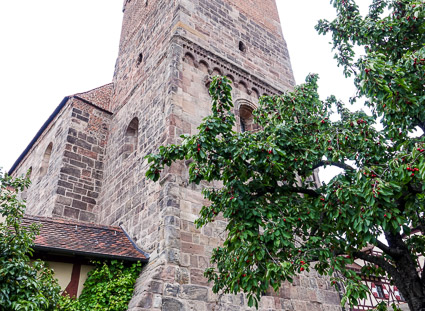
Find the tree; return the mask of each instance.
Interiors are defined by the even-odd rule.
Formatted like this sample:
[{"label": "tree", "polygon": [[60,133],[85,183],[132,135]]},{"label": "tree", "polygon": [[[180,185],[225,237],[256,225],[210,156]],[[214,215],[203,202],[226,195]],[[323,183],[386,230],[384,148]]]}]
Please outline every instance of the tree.
[{"label": "tree", "polygon": [[0,305],[2,310],[10,311],[15,310],[54,310],[60,298],[60,288],[56,280],[53,276],[53,271],[47,267],[43,262],[38,260],[30,261],[33,251],[32,247],[34,239],[37,234],[39,229],[35,224],[28,227],[22,226],[22,221],[25,209],[25,202],[19,199],[19,193],[29,186],[30,182],[27,178],[14,178],[4,175],[0,171],[0,215],[5,219],[0,222]]},{"label": "tree", "polygon": [[[354,0],[331,0],[337,11],[337,17],[332,23],[322,19],[316,28],[321,34],[332,33],[335,57],[347,76],[354,76],[357,94],[350,102],[366,96],[366,105],[371,108],[372,116],[361,111],[351,112],[333,96],[321,101],[317,92],[318,75],[309,75],[305,83],[280,96],[261,97],[254,115],[260,131],[236,134],[230,82],[226,77],[215,77],[211,84],[212,114],[202,121],[197,135],[185,136],[182,144],[161,147],[158,154],[148,156],[151,166],[146,175],[156,181],[165,167],[178,160],[192,159],[189,170],[190,182],[222,180],[223,186],[219,189],[207,187],[202,191],[211,204],[203,207],[196,225],[201,226],[213,221],[220,213],[228,222],[228,235],[223,246],[215,249],[211,259],[216,267],[206,270],[206,276],[214,283],[213,292],[235,293],[242,291],[248,293],[249,305],[254,304],[271,285],[276,291],[283,281],[290,280],[298,272],[309,269],[313,262],[318,273],[330,276],[335,287],[342,283],[346,289],[343,301],[355,306],[359,297],[365,297],[367,288],[355,272],[346,267],[358,257],[367,263],[362,270],[363,275],[389,276],[407,301],[411,310],[425,310],[425,272],[421,273],[417,258],[425,255],[425,221],[424,217],[425,171],[425,106],[424,76],[425,72],[425,18],[423,1],[405,0],[374,0],[366,17],[361,16]],[[344,171],[326,184],[316,185],[313,176],[316,169],[335,165]],[[361,250],[371,244],[382,251],[382,256],[368,255]],[[355,45],[364,47],[365,54],[355,59]],[[330,118],[335,109],[338,116],[336,120]],[[384,129],[375,129],[379,121]],[[417,129],[422,135],[413,135]]]}]

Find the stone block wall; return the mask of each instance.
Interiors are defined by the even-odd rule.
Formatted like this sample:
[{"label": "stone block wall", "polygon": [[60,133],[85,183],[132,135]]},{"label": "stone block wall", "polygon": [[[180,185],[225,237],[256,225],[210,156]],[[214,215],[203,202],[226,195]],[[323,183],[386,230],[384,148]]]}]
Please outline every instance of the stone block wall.
[{"label": "stone block wall", "polygon": [[[180,0],[181,9],[179,15],[178,33],[183,37],[224,58],[241,69],[282,91],[292,87],[294,83],[288,50],[282,35],[275,0],[257,1],[248,1],[232,0],[220,1],[198,0]],[[239,45],[241,41],[246,49],[242,52]]]},{"label": "stone block wall", "polygon": [[[58,113],[38,139],[19,164],[13,173],[14,176],[21,176],[26,174],[29,169],[31,170],[30,178],[32,182],[30,186],[22,195],[28,201],[26,213],[32,215],[51,216],[57,196],[56,192],[65,145],[65,138],[67,134],[67,129],[69,125],[69,117],[71,113],[70,107],[66,106]],[[46,152],[50,146],[52,146],[49,157]]]},{"label": "stone block wall", "polygon": [[97,203],[102,185],[103,179],[104,160],[111,117],[111,113],[88,104],[80,99],[74,97],[70,105],[71,112],[70,121],[64,137],[65,144],[56,192],[57,196],[53,211],[52,216],[67,218],[83,221],[94,222],[96,218],[96,214],[99,210]]},{"label": "stone block wall", "polygon": [[[102,184],[105,150],[107,142],[111,113],[87,100],[76,95],[67,98],[63,106],[57,113],[12,174],[17,176],[26,174],[28,169],[32,168],[31,177],[32,185],[23,193],[23,197],[27,199],[27,214],[51,217],[61,217],[94,223],[98,209],[97,202]],[[97,97],[104,106],[108,106],[107,93],[104,87],[96,90],[101,96]],[[92,93],[85,93],[90,98]]]},{"label": "stone block wall", "polygon": [[[171,28],[177,11],[177,1],[163,0],[132,0],[125,2],[123,23],[119,51],[119,55],[116,61],[114,79],[114,95],[111,107],[111,111],[115,113],[124,105],[132,101],[150,91],[150,86],[147,84],[152,84],[154,79],[162,79],[159,83],[165,82],[162,72],[158,72],[158,67],[163,66],[168,56],[166,53],[171,32]],[[149,82],[145,81],[149,78]]]}]

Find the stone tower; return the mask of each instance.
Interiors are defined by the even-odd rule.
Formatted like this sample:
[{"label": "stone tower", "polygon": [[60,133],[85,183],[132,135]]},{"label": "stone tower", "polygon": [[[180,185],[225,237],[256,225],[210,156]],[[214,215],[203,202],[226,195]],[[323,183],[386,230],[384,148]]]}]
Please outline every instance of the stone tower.
[{"label": "stone tower", "polygon": [[[228,76],[233,82],[233,95],[239,127],[248,127],[252,111],[262,94],[278,94],[293,87],[294,81],[287,48],[283,37],[275,0],[125,0],[123,7],[124,14],[120,45],[113,83],[88,92],[66,97],[11,170],[17,176],[32,166],[35,183],[27,192],[30,214],[59,217],[110,225],[121,225],[143,250],[150,254],[149,263],[144,269],[138,281],[129,309],[133,311],[155,310],[174,311],[247,310],[244,295],[218,297],[212,293],[211,286],[203,276],[204,269],[208,267],[212,249],[222,241],[226,225],[222,220],[198,230],[193,223],[205,202],[201,193],[202,186],[188,184],[188,163],[181,162],[164,171],[160,181],[156,183],[146,180],[145,175],[148,165],[144,157],[157,150],[160,145],[180,142],[180,135],[196,133],[197,127],[210,110],[210,99],[207,86],[211,76],[219,74]],[[340,310],[338,293],[333,292],[327,280],[318,277],[313,273],[299,276],[294,282],[294,286],[284,285],[279,293],[271,293],[263,296],[260,310]]]}]

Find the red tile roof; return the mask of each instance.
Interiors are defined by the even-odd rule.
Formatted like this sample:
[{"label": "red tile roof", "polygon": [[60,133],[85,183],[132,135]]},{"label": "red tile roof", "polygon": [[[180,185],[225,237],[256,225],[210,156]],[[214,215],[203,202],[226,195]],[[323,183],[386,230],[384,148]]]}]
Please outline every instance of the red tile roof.
[{"label": "red tile roof", "polygon": [[76,222],[62,219],[33,216],[26,215],[23,220],[23,225],[28,226],[33,223],[41,224],[40,233],[36,238],[34,242],[34,250],[39,251],[46,251],[58,253],[69,254],[91,257],[116,259],[147,262],[149,255],[140,250],[131,240],[123,229],[119,227],[105,226],[93,224]]},{"label": "red tile roof", "polygon": [[94,89],[86,92],[74,94],[74,96],[76,96],[88,101],[94,105],[101,108],[109,111],[113,90],[113,83],[110,83]]}]

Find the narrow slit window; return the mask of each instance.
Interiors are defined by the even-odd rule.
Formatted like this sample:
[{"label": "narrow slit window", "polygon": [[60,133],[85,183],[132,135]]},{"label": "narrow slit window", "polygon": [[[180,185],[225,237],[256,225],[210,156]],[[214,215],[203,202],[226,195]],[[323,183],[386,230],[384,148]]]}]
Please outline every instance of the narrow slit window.
[{"label": "narrow slit window", "polygon": [[239,49],[241,52],[245,52],[246,51],[246,47],[244,43],[245,42],[239,41]]},{"label": "narrow slit window", "polygon": [[137,59],[137,67],[139,67],[143,60],[143,55],[144,54],[140,53]]}]

